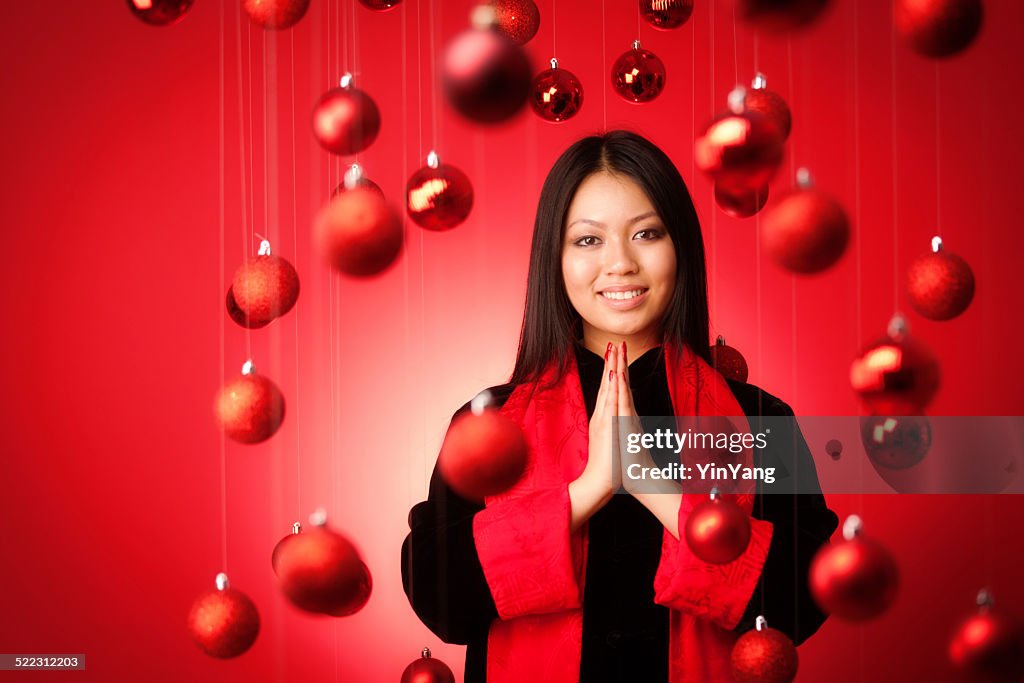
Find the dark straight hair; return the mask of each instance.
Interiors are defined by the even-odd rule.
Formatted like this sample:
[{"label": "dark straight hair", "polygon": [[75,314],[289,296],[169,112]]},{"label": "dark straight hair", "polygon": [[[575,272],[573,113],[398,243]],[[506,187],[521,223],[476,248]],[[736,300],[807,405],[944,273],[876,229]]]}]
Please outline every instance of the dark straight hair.
[{"label": "dark straight hair", "polygon": [[605,172],[632,180],[644,190],[671,237],[677,261],[675,289],[663,322],[663,344],[670,339],[680,346],[684,343],[705,360],[710,360],[706,266],[703,239],[695,208],[686,186],[676,167],[663,151],[644,137],[629,131],[617,130],[579,140],[567,149],[554,164],[543,185],[536,215],[529,267],[525,309],[516,363],[510,382],[516,384],[536,381],[551,359],[557,359],[559,366],[556,383],[567,373],[569,354],[582,339],[582,320],[571,304],[566,291],[561,267],[562,245],[568,209],[581,183],[594,173]]}]

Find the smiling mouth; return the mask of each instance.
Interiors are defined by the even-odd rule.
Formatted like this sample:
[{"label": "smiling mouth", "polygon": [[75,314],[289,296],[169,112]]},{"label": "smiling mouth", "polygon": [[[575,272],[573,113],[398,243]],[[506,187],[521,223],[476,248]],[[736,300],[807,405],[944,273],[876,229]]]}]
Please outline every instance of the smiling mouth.
[{"label": "smiling mouth", "polygon": [[600,292],[600,295],[609,300],[617,300],[621,301],[625,300],[629,300],[641,295],[647,291],[647,288],[638,288],[634,290],[619,292]]}]

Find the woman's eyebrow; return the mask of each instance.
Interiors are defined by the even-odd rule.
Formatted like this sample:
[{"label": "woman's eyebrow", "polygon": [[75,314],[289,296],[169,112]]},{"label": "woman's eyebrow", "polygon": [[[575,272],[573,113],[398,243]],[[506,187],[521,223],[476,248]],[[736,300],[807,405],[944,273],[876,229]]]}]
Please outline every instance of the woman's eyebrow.
[{"label": "woman's eyebrow", "polygon": [[[583,223],[601,228],[607,228],[606,224],[595,220],[585,218],[581,218],[570,223],[568,227],[570,228],[577,223]],[[651,217],[655,217],[658,215],[656,211],[649,211],[633,218],[628,221],[626,225],[631,225]]]}]

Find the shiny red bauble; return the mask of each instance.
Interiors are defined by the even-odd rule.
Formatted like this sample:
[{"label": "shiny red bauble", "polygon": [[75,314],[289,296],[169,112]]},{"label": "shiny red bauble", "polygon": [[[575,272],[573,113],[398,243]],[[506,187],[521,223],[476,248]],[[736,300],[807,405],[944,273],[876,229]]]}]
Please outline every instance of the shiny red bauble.
[{"label": "shiny red bauble", "polygon": [[690,549],[699,559],[712,564],[728,564],[742,555],[749,543],[751,532],[750,517],[737,503],[717,497],[698,503],[688,515],[684,532],[686,541]]},{"label": "shiny red bauble", "polygon": [[479,414],[469,411],[455,418],[447,431],[438,460],[439,471],[451,488],[464,498],[478,501],[506,490],[516,483],[524,471],[527,461],[527,443],[519,426],[495,409],[484,409]]},{"label": "shiny red bauble", "polygon": [[718,116],[695,142],[694,157],[697,167],[729,192],[736,192],[742,188],[757,189],[764,188],[775,174],[783,158],[783,143],[781,135],[775,126],[760,114],[752,111],[742,111],[738,113],[731,112]]},{"label": "shiny red bauble", "polygon": [[368,189],[378,194],[384,199],[383,189],[373,181],[364,177],[361,177],[351,182],[351,186],[348,180],[343,181],[336,186],[331,195],[332,198],[357,187]]},{"label": "shiny red bauble", "polygon": [[234,379],[225,384],[218,393],[215,404],[215,413],[219,423],[227,436],[237,442],[250,444],[263,442],[275,434],[283,422],[285,411],[285,401],[280,389],[269,379],[250,371]]},{"label": "shiny red bauble", "polygon": [[970,676],[970,680],[988,683],[1018,683],[1024,679],[1024,623],[1013,615],[999,611],[994,606],[981,606],[977,612],[963,621],[958,627],[949,644],[949,657],[954,666]]},{"label": "shiny red bauble", "polygon": [[338,155],[352,155],[364,150],[372,144],[379,134],[381,123],[380,113],[373,99],[363,91],[351,85],[347,79],[343,79],[345,84],[340,87],[333,88],[322,95],[313,109],[312,126],[314,136],[323,149]]},{"label": "shiny red bauble", "polygon": [[887,469],[905,469],[915,466],[927,455],[932,443],[932,432],[929,420],[925,417],[909,416],[887,416],[879,415],[860,418],[861,439],[867,454],[874,464]]},{"label": "shiny red bauble", "polygon": [[448,103],[465,118],[481,123],[497,123],[508,119],[520,111],[529,97],[532,78],[532,67],[524,49],[495,30],[488,28],[472,28],[455,37],[445,50],[442,60],[442,86]]},{"label": "shiny red bauble", "polygon": [[281,590],[291,603],[304,611],[335,616],[347,616],[355,613],[366,604],[372,587],[369,572],[358,551],[348,538],[324,526],[316,526],[294,535],[280,547],[276,561],[276,571]]},{"label": "shiny red bauble", "polygon": [[845,251],[850,237],[850,225],[845,209],[830,196],[815,188],[794,190],[784,196],[765,212],[761,220],[761,232],[762,246],[769,257],[780,267],[797,274],[815,274],[827,269],[838,261]]},{"label": "shiny red bauble", "polygon": [[299,281],[297,273],[291,263],[282,257],[270,254],[256,256],[239,267],[233,278],[231,292],[237,307],[248,320],[258,324],[268,322],[287,313],[296,303],[299,293]]},{"label": "shiny red bauble", "polygon": [[899,325],[890,325],[890,335],[870,345],[851,363],[850,376],[851,386],[871,413],[877,415],[916,415],[921,414],[937,392],[940,385],[940,371],[938,361],[927,346],[897,329]]},{"label": "shiny red bauble", "polygon": [[195,600],[191,608],[187,621],[188,630],[199,647],[208,655],[218,658],[231,658],[243,654],[253,645],[259,633],[260,623],[258,611],[250,598],[241,591],[228,587],[225,575],[219,575],[218,580],[218,589],[208,591]]},{"label": "shiny red bauble", "polygon": [[931,320],[944,321],[954,318],[962,313],[969,307],[975,293],[975,282],[972,270],[966,261],[958,255],[949,252],[941,246],[941,240],[935,238],[932,252],[922,255],[913,261],[907,271],[906,282],[908,297],[911,307],[922,316]]},{"label": "shiny red bauble", "polygon": [[894,20],[897,32],[912,49],[925,56],[939,58],[957,54],[970,45],[980,31],[983,18],[983,8],[981,0],[896,0],[894,6]]},{"label": "shiny red bauble", "polygon": [[393,264],[401,252],[404,241],[404,233],[401,220],[382,195],[372,189],[364,187],[357,187],[334,196],[318,215],[315,224],[315,236],[318,248],[328,262],[341,273],[356,277],[367,277],[379,274]]},{"label": "shiny red bauble", "polygon": [[273,319],[255,319],[249,318],[247,314],[239,308],[234,298],[233,292],[231,287],[229,287],[226,294],[225,304],[229,316],[234,322],[242,327],[249,329],[258,329],[264,327],[270,323]]},{"label": "shiny red bauble", "polygon": [[467,218],[472,209],[474,198],[473,186],[468,176],[456,167],[438,162],[435,155],[430,155],[427,164],[416,171],[409,179],[406,189],[406,206],[409,217],[419,226],[432,231],[446,231],[458,226]]},{"label": "shiny red bauble", "polygon": [[540,13],[537,6],[533,0],[490,0],[490,6],[494,8],[496,15],[496,30],[518,45],[523,45],[530,41],[538,31],[540,23]]},{"label": "shiny red bauble", "polygon": [[810,566],[809,585],[813,598],[824,611],[834,616],[853,621],[868,620],[881,615],[893,602],[897,594],[900,573],[892,554],[880,543],[850,530],[851,520],[847,520],[844,530],[844,539],[824,546],[815,555]]},{"label": "shiny red bauble", "polygon": [[374,11],[383,12],[391,9],[400,3],[402,0],[360,0],[361,4]]},{"label": "shiny red bauble", "polygon": [[639,0],[639,9],[642,17],[655,28],[662,30],[670,30],[682,26],[692,15],[694,0]]},{"label": "shiny red bauble", "polygon": [[733,347],[727,345],[723,337],[719,336],[715,344],[710,347],[712,366],[725,377],[740,382],[746,382],[748,377],[748,366],[742,354]]},{"label": "shiny red bauble", "polygon": [[798,666],[798,653],[791,639],[779,630],[767,627],[762,627],[745,633],[736,640],[731,655],[731,664],[734,683],[791,683],[797,674]]},{"label": "shiny red bauble", "polygon": [[275,546],[272,552],[271,562],[274,573],[277,574],[278,570],[278,559],[283,548],[294,538],[301,533],[302,529],[301,524],[297,522],[292,525],[292,531],[281,539]]},{"label": "shiny red bauble", "polygon": [[310,4],[310,0],[242,0],[242,7],[252,22],[266,29],[287,29],[297,23],[306,13]]},{"label": "shiny red bauble", "polygon": [[400,683],[455,683],[455,677],[450,668],[442,661],[432,657],[429,648],[424,648],[422,656],[409,664],[403,672]]},{"label": "shiny red bauble", "polygon": [[759,76],[755,83],[754,87],[746,91],[745,105],[748,110],[756,112],[762,115],[778,129],[784,142],[788,137],[792,128],[792,115],[789,107],[785,100],[776,92],[767,88],[763,78]]},{"label": "shiny red bauble", "polygon": [[800,28],[809,24],[818,18],[829,4],[829,0],[733,0],[737,18],[751,24],[758,28],[773,32],[781,32]]},{"label": "shiny red bauble", "polygon": [[634,41],[632,48],[621,55],[613,64],[611,71],[612,89],[625,100],[635,103],[646,103],[656,98],[664,89],[666,82],[666,70],[663,62],[652,51],[642,48],[639,41]]},{"label": "shiny red bauble", "polygon": [[155,26],[167,26],[178,22],[192,6],[194,0],[127,0],[128,7],[136,17],[148,24]]},{"label": "shiny red bauble", "polygon": [[729,188],[716,183],[714,191],[714,196],[716,203],[725,214],[735,218],[747,218],[757,214],[766,205],[768,198],[768,187],[759,188]]},{"label": "shiny red bauble", "polygon": [[583,96],[583,88],[581,82],[572,72],[559,68],[557,60],[552,59],[552,67],[538,74],[533,81],[530,103],[535,113],[543,119],[553,122],[562,122],[576,115],[582,106]]}]

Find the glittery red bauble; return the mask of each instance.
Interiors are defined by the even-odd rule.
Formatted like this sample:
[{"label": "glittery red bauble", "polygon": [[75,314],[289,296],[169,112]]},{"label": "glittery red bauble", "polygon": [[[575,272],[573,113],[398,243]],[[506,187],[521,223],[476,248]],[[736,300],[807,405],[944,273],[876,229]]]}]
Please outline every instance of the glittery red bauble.
[{"label": "glittery red bauble", "polygon": [[733,347],[726,345],[723,339],[719,338],[718,342],[710,347],[712,366],[725,377],[740,382],[746,382],[748,377],[748,366],[742,354]]},{"label": "glittery red bauble", "polygon": [[136,17],[148,24],[155,26],[165,26],[177,23],[192,6],[194,0],[127,0],[128,7]]},{"label": "glittery red bauble", "polygon": [[367,601],[371,585],[368,571],[354,545],[344,536],[325,527],[314,527],[296,535],[280,548],[277,558],[277,574],[281,590],[293,605],[306,611],[337,616],[347,616],[359,610]]},{"label": "glittery red bauble", "polygon": [[751,531],[749,516],[740,506],[733,502],[717,497],[699,504],[689,513],[685,526],[685,537],[690,549],[700,559],[711,564],[726,564],[735,560],[743,554],[749,543]]},{"label": "glittery red bauble", "polygon": [[644,19],[656,28],[663,30],[675,29],[683,25],[691,16],[693,9],[693,0],[639,0],[639,9]]},{"label": "glittery red bauble", "polygon": [[698,168],[709,175],[715,182],[734,192],[742,188],[756,189],[765,187],[777,171],[783,157],[783,146],[782,137],[774,125],[757,112],[746,111],[740,114],[728,113],[717,117],[695,142],[695,161]]},{"label": "glittery red bauble", "polygon": [[878,616],[888,608],[896,597],[899,580],[898,568],[890,552],[874,539],[857,536],[849,540],[844,539],[824,546],[817,552],[810,566],[809,587],[816,602],[826,612],[844,619],[856,621],[867,620]]},{"label": "glittery red bauble", "polygon": [[266,29],[287,29],[297,23],[306,13],[310,4],[310,0],[242,0],[242,7],[252,22]]},{"label": "glittery red bauble", "polygon": [[230,286],[227,291],[225,304],[230,318],[236,323],[244,328],[253,329],[258,329],[264,327],[270,323],[273,319],[255,319],[251,318],[243,311],[238,306],[234,298],[232,289]]},{"label": "glittery red bauble", "polygon": [[909,301],[913,309],[922,316],[931,320],[940,321],[950,320],[964,312],[972,301],[975,289],[975,282],[972,270],[965,260],[943,249],[920,256],[911,263],[907,273],[906,283]]},{"label": "glittery red bauble", "polygon": [[983,18],[983,7],[980,0],[896,0],[894,7],[894,20],[897,31],[908,44],[920,54],[930,57],[944,57],[954,55],[969,46],[980,31]]},{"label": "glittery red bauble", "polygon": [[534,78],[530,103],[535,113],[546,121],[561,122],[573,117],[581,109],[583,98],[583,90],[581,82],[573,73],[561,68],[552,68],[542,72]]},{"label": "glittery red bauble", "polygon": [[838,202],[817,189],[810,188],[795,191],[786,195],[764,213],[761,224],[762,245],[768,255],[781,267],[794,273],[805,274],[818,273],[832,266],[843,254],[849,241],[850,227],[846,212]]},{"label": "glittery red bauble", "polygon": [[646,103],[656,98],[664,89],[666,82],[666,70],[662,61],[651,51],[641,48],[634,48],[624,53],[614,62],[611,72],[612,89],[626,100],[635,103]]},{"label": "glittery red bauble", "polygon": [[439,164],[436,169],[428,165],[417,170],[408,181],[406,191],[406,202],[408,215],[418,225],[429,230],[440,231],[450,230],[463,222],[472,210],[474,196],[472,184],[467,176],[456,167],[445,164]]},{"label": "glittery red bauble", "polygon": [[291,263],[281,257],[271,254],[257,256],[239,267],[234,276],[231,289],[236,305],[249,320],[259,322],[270,321],[287,313],[296,303],[299,293],[299,281],[297,273]]},{"label": "glittery red bauble", "polygon": [[786,31],[804,26],[814,21],[829,4],[829,0],[734,0],[736,14],[739,19],[754,25],[758,28],[776,32]]},{"label": "glittery red bauble", "polygon": [[242,375],[228,382],[218,393],[215,406],[215,413],[227,436],[241,443],[258,443],[269,439],[279,428],[283,422],[285,411],[284,398],[279,388],[268,378],[254,373],[246,375]]},{"label": "glittery red bauble", "polygon": [[425,655],[410,663],[403,672],[400,683],[455,683],[455,677],[450,668],[443,662],[430,656],[428,649]]},{"label": "glittery red bauble", "polygon": [[916,466],[925,456],[932,444],[932,433],[930,423],[925,417],[903,416],[879,416],[862,417],[860,423],[862,442],[869,457],[875,464],[888,469],[904,469]]},{"label": "glittery red bauble", "polygon": [[518,45],[523,45],[530,41],[538,31],[540,23],[540,13],[537,6],[533,0],[491,0],[489,4],[495,9],[497,24],[495,28],[503,35]]},{"label": "glittery red bauble", "polygon": [[794,680],[798,667],[798,653],[791,639],[780,631],[766,626],[761,631],[751,630],[739,637],[733,647],[731,661],[734,683],[789,683]]},{"label": "glittery red bauble", "polygon": [[230,588],[219,590],[215,589],[203,594],[193,603],[187,622],[189,630],[194,640],[206,654],[219,658],[231,658],[242,654],[250,648],[258,636],[260,625],[259,614],[254,604],[243,592]]},{"label": "glittery red bauble", "polygon": [[988,683],[1018,683],[1024,679],[1024,623],[1012,615],[1000,612],[993,608],[983,608],[960,624],[949,645],[949,657],[954,665],[971,676],[970,680]]},{"label": "glittery red bauble", "polygon": [[734,189],[715,184],[715,201],[725,214],[735,218],[747,218],[756,214],[766,205],[768,198],[768,186],[757,189],[745,188],[738,188]]},{"label": "glittery red bauble", "polygon": [[447,100],[455,110],[468,119],[482,123],[494,123],[504,121],[519,112],[529,97],[532,78],[532,68],[524,49],[493,29],[469,29],[454,38],[445,51],[442,60],[442,84]]},{"label": "glittery red bauble", "polygon": [[780,133],[783,141],[787,139],[791,131],[792,125],[792,115],[787,103],[779,94],[766,88],[754,88],[746,90],[745,105],[748,110],[758,112],[774,125]]},{"label": "glittery red bauble", "polygon": [[940,373],[938,361],[925,345],[910,337],[886,338],[870,345],[853,361],[850,371],[851,386],[872,414],[901,416],[921,414],[940,387]]},{"label": "glittery red bauble", "polygon": [[[384,198],[383,190],[373,181],[364,177],[360,177],[355,183],[354,187],[359,187],[368,189],[377,193],[383,198]],[[340,182],[332,192],[331,196],[335,197],[353,188],[347,187],[345,181]]]},{"label": "glittery red bauble", "polygon": [[527,445],[520,427],[497,411],[492,409],[485,409],[480,416],[468,411],[454,419],[447,432],[439,455],[438,466],[441,474],[451,487],[463,497],[472,500],[483,500],[485,496],[495,495],[509,489],[523,473],[527,459]]},{"label": "glittery red bauble", "polygon": [[273,570],[276,576],[278,572],[278,561],[282,550],[290,541],[301,533],[301,527],[298,531],[293,531],[282,538],[275,546],[272,552],[271,561]]},{"label": "glittery red bauble", "polygon": [[372,144],[380,131],[381,121],[379,110],[372,98],[358,88],[350,86],[334,88],[323,94],[313,109],[312,124],[314,137],[325,150],[338,155],[352,155],[364,150]]},{"label": "glittery red bauble", "polygon": [[404,234],[401,220],[382,195],[369,188],[357,187],[333,197],[318,215],[315,225],[316,239],[320,251],[334,268],[347,275],[358,277],[366,277],[379,274],[393,264],[401,252],[404,240]]},{"label": "glittery red bauble", "polygon": [[402,0],[360,0],[361,4],[372,10],[381,12],[389,10],[399,4]]}]

